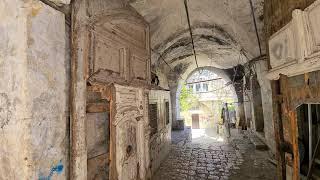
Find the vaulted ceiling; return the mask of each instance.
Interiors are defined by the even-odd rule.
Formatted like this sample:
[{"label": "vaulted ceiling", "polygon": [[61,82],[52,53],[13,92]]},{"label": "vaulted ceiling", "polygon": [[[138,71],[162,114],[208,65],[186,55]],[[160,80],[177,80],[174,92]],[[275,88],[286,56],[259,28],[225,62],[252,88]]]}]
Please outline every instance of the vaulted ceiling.
[{"label": "vaulted ceiling", "polygon": [[[188,0],[188,7],[196,52],[199,57],[199,66],[213,66],[218,68],[225,69],[244,63],[249,59],[260,55],[259,48],[251,12],[250,0]],[[163,58],[174,67],[184,61],[194,62],[191,40],[188,28],[187,18],[184,4],[184,0],[134,0],[130,3],[150,24],[152,55],[152,63],[155,68],[164,63]],[[261,39],[262,53],[265,53],[265,45],[263,29],[263,0],[252,0],[257,23],[258,32]]]}]

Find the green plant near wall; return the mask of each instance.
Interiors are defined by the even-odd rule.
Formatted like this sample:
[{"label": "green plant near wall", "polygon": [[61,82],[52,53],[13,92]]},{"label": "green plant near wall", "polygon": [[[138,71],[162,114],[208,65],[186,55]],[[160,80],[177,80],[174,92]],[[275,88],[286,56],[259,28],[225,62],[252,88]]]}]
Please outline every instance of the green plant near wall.
[{"label": "green plant near wall", "polygon": [[180,105],[181,111],[188,111],[192,108],[198,105],[199,101],[199,98],[193,94],[192,90],[191,90],[186,87],[186,85],[183,85],[181,89],[180,98]]}]

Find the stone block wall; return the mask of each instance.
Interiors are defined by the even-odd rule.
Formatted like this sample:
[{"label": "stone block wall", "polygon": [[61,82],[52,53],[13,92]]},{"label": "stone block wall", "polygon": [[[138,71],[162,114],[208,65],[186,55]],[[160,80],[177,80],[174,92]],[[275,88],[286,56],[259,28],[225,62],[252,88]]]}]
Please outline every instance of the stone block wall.
[{"label": "stone block wall", "polygon": [[0,40],[0,74],[1,79],[0,84],[0,102],[1,106],[0,115],[1,136],[0,137],[0,179],[43,179],[48,178],[67,179],[68,175],[68,157],[69,135],[68,128],[69,116],[68,107],[69,85],[69,67],[68,57],[66,54],[66,39],[65,16],[61,12],[57,11],[37,0],[28,1],[14,0],[5,0],[0,2]]}]

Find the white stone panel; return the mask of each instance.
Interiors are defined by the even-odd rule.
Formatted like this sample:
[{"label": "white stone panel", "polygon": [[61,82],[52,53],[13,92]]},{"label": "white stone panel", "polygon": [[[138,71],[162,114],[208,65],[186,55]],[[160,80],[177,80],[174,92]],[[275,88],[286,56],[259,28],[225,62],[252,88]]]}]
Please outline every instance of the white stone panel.
[{"label": "white stone panel", "polygon": [[320,25],[319,18],[320,20],[320,1],[316,1],[316,2],[305,10],[306,11],[305,14],[306,20],[305,18],[306,24],[306,28],[305,26],[307,38],[307,45],[308,55],[311,56],[315,53],[319,52],[320,50],[320,35],[319,31]]},{"label": "white stone panel", "polygon": [[320,25],[319,21],[320,15],[320,0],[317,1],[303,11],[299,10],[294,10],[292,14],[293,17],[290,23],[284,27],[279,31],[272,36],[269,41],[269,45],[270,63],[272,68],[267,75],[268,79],[278,79],[280,74],[283,74],[289,76],[293,76],[318,70],[320,70],[320,38],[319,31]]},{"label": "white stone panel", "polygon": [[296,51],[297,46],[297,42],[295,38],[295,27],[293,22],[291,22],[288,24],[270,38],[269,43],[269,50],[271,67],[274,68],[278,68],[284,65],[294,61],[298,59],[298,57]]}]

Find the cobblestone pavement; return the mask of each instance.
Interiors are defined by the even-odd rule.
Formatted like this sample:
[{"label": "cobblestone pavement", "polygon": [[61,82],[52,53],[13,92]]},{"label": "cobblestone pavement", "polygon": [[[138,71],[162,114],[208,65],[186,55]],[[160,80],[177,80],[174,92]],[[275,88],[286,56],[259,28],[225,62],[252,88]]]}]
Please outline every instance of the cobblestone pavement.
[{"label": "cobblestone pavement", "polygon": [[153,177],[152,180],[171,180],[176,179],[187,180],[218,179],[245,180],[275,180],[276,178],[275,166],[268,161],[268,151],[262,151],[256,150],[247,137],[247,136],[237,130],[232,130],[232,136],[228,141],[215,134],[213,130],[192,130],[192,139],[190,136],[190,129],[183,131],[172,131],[172,149],[167,159],[163,162],[158,170]]}]

